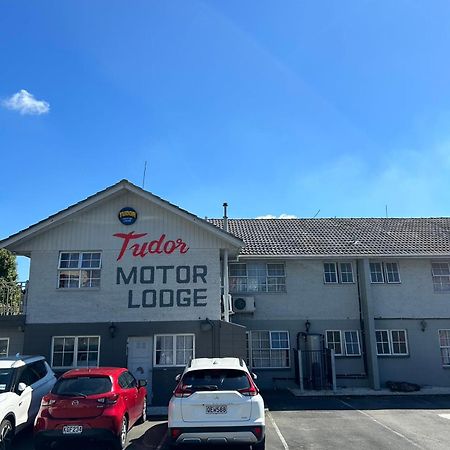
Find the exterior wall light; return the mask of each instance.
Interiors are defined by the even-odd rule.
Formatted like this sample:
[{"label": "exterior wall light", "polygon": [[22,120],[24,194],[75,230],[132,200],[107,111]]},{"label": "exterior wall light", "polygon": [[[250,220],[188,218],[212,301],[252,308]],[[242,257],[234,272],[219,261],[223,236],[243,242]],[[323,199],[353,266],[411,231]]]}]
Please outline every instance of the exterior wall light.
[{"label": "exterior wall light", "polygon": [[115,335],[117,328],[115,324],[113,323],[115,322],[111,322],[108,328],[111,338],[114,338],[115,336]]},{"label": "exterior wall light", "polygon": [[306,333],[309,333],[309,331],[311,324],[309,320],[308,319],[305,323],[305,327]]},{"label": "exterior wall light", "polygon": [[420,322],[421,331],[424,332],[425,332],[425,331],[427,327],[427,323],[425,319],[422,319]]}]

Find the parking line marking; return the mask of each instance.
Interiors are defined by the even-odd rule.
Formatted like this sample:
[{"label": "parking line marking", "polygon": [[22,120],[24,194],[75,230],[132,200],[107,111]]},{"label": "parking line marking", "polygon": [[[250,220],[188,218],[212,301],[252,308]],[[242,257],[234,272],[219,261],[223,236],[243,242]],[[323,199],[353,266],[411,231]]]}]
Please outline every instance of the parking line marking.
[{"label": "parking line marking", "polygon": [[266,416],[267,415],[272,423],[279,438],[285,450],[289,450],[289,447],[287,443],[277,425],[270,412],[267,412]]},{"label": "parking line marking", "polygon": [[407,437],[386,425],[377,420],[369,414],[363,411],[358,409],[350,404],[342,400],[338,400],[341,402],[345,405],[362,414],[369,418],[373,421],[379,425],[395,434],[400,437],[404,439],[408,442],[415,447],[419,448],[423,448],[417,444],[413,441]]},{"label": "parking line marking", "polygon": [[438,416],[443,418],[448,419],[450,420],[450,414],[438,414]]},{"label": "parking line marking", "polygon": [[166,442],[168,439],[168,435],[166,432],[163,438],[160,442],[156,449],[157,450],[161,450],[166,443]]}]

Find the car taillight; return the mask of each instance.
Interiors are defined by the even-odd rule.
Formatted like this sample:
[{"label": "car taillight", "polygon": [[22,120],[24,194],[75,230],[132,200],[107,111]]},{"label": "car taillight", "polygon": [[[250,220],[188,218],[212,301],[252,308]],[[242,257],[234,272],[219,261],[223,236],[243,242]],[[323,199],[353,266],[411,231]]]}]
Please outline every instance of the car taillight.
[{"label": "car taillight", "polygon": [[115,394],[110,396],[104,397],[97,399],[97,402],[105,406],[113,405],[114,404],[118,402],[119,396],[118,394]]},{"label": "car taillight", "polygon": [[41,404],[41,406],[46,407],[50,406],[56,403],[56,400],[48,396],[44,396],[42,399]]},{"label": "car taillight", "polygon": [[246,396],[255,396],[259,394],[259,390],[258,389],[251,378],[248,376],[247,376],[249,384],[249,387],[247,388],[239,389],[238,392]]},{"label": "car taillight", "polygon": [[173,439],[175,440],[181,435],[182,431],[182,430],[177,428],[173,428],[170,430],[170,434],[172,438]]},{"label": "car taillight", "polygon": [[253,433],[257,439],[261,439],[263,430],[262,427],[258,426],[257,427],[253,427],[252,430]]},{"label": "car taillight", "polygon": [[173,395],[178,398],[180,398],[189,397],[191,394],[192,396],[192,391],[186,386],[188,385],[184,385],[181,383],[179,383],[176,388],[173,392]]}]

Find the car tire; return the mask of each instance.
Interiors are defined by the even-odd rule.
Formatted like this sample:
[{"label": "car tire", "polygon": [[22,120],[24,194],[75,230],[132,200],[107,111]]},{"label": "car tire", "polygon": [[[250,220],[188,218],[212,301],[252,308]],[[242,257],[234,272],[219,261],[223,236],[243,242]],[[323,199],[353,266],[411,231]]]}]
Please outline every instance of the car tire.
[{"label": "car tire", "polygon": [[14,435],[14,429],[11,421],[7,419],[5,419],[1,422],[0,427],[0,450],[10,450],[12,447],[12,442]]},{"label": "car tire", "polygon": [[127,443],[128,425],[128,421],[126,417],[124,416],[121,423],[121,429],[119,434],[116,439],[116,446],[115,446],[117,450],[121,450],[125,448]]},{"label": "car tire", "polygon": [[144,400],[142,412],[141,416],[138,421],[137,424],[141,424],[146,422],[147,420],[147,401],[145,397]]},{"label": "car tire", "polygon": [[254,445],[252,445],[252,450],[265,450],[265,436],[262,441]]},{"label": "car tire", "polygon": [[34,449],[37,450],[47,450],[51,447],[49,445],[50,443],[45,441],[41,441],[37,442],[35,440],[34,445]]}]

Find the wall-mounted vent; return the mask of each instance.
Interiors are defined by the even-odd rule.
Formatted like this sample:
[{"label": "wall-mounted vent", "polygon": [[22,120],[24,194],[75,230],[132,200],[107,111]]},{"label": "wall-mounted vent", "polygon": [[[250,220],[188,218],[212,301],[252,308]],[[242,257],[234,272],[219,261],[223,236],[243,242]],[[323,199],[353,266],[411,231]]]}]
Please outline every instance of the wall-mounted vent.
[{"label": "wall-mounted vent", "polygon": [[233,299],[233,311],[236,313],[253,313],[255,310],[255,301],[254,297],[246,296],[234,296]]}]

